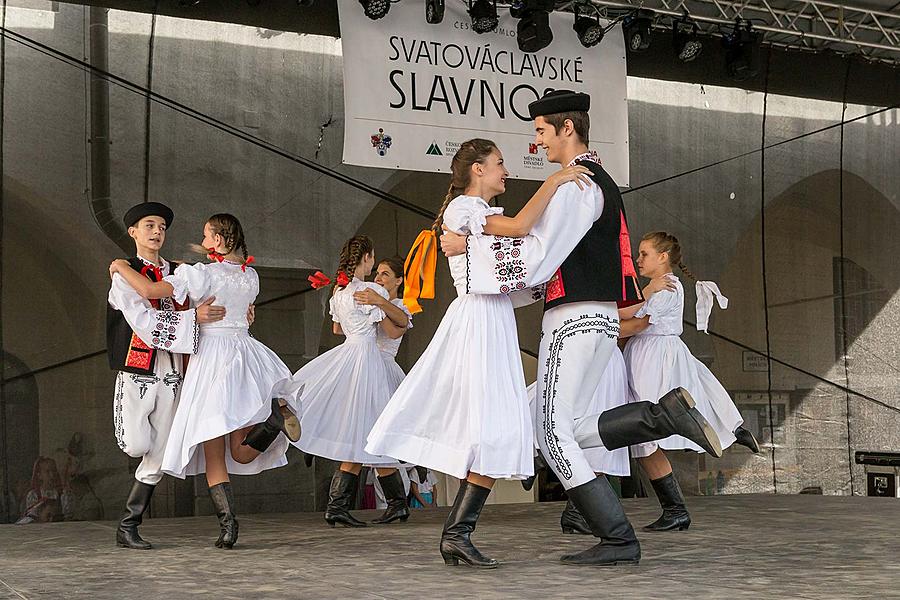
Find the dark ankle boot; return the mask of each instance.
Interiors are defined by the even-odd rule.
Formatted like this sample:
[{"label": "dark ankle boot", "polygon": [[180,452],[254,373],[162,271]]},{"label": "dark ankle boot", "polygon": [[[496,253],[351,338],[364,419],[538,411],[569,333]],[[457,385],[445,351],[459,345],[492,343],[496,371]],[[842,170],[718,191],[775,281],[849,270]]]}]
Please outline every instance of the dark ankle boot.
[{"label": "dark ankle boot", "polygon": [[662,397],[658,403],[644,401],[625,404],[606,411],[599,416],[598,423],[599,434],[604,446],[611,450],[639,443],[663,439],[672,435],[680,435],[695,443],[712,456],[718,458],[722,456],[721,444],[717,434],[695,407],[695,401],[684,388],[675,388]]},{"label": "dark ankle boot", "polygon": [[388,505],[383,514],[371,522],[378,524],[387,524],[397,520],[405,523],[410,516],[410,512],[407,503],[407,498],[404,489],[403,481],[398,471],[394,471],[392,474],[384,477],[378,477]]},{"label": "dark ankle boot", "polygon": [[478,568],[491,569],[499,566],[499,562],[484,556],[472,543],[470,537],[474,530],[484,504],[490,492],[489,489],[463,481],[444,526],[440,544],[440,551],[446,565],[458,565],[460,561],[470,566]]},{"label": "dark ankle boot", "polygon": [[256,424],[248,433],[242,443],[260,452],[265,452],[282,431],[292,441],[299,441],[301,431],[298,419],[287,405],[280,406],[279,398],[271,399],[272,411],[266,421]]},{"label": "dark ankle boot", "polygon": [[651,480],[651,484],[656,494],[663,511],[662,515],[653,523],[643,528],[648,531],[655,531],[684,530],[688,529],[691,523],[691,517],[686,508],[680,487],[673,473],[656,480]]},{"label": "dark ankle boot", "polygon": [[152,548],[151,544],[140,537],[138,529],[142,522],[142,517],[149,505],[155,486],[135,481],[126,502],[126,511],[121,520],[116,532],[117,547],[146,550]]},{"label": "dark ankle boot", "polygon": [[235,505],[233,496],[232,487],[230,482],[225,482],[213,486],[209,488],[209,493],[216,511],[221,533],[215,544],[216,547],[231,549],[238,539],[238,522],[235,516],[234,509]]},{"label": "dark ankle boot", "polygon": [[589,525],[593,534],[601,539],[601,543],[579,553],[561,556],[562,563],[575,565],[610,566],[632,564],[637,565],[641,557],[640,545],[619,501],[606,478],[600,476],[589,482],[567,490],[567,494]]},{"label": "dark ankle boot", "polygon": [[564,534],[576,534],[593,535],[590,527],[573,503],[569,499],[561,515],[560,520],[561,529]]},{"label": "dark ankle boot", "polygon": [[329,500],[324,517],[327,523],[333,527],[337,524],[347,527],[367,527],[367,524],[357,519],[350,514],[349,510],[352,502],[355,497],[358,484],[358,476],[340,469],[335,472],[331,483]]},{"label": "dark ankle boot", "polygon": [[525,491],[530,491],[532,488],[535,482],[542,472],[548,468],[546,464],[539,453],[534,456],[534,475],[526,478],[520,482]]},{"label": "dark ankle boot", "polygon": [[760,447],[758,442],[752,432],[746,429],[742,426],[738,426],[733,432],[736,438],[736,443],[744,446],[750,449],[752,453],[760,453]]}]

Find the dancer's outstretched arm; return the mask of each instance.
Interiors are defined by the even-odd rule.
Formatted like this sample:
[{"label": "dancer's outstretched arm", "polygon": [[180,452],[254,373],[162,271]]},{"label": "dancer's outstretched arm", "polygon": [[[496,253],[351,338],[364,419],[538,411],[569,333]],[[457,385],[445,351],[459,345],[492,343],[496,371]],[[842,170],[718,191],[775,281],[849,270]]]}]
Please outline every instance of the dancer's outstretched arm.
[{"label": "dancer's outstretched arm", "polygon": [[498,215],[487,217],[484,229],[484,234],[511,237],[523,237],[529,234],[531,230],[546,208],[558,188],[565,183],[574,182],[581,190],[590,187],[591,183],[588,177],[590,170],[580,165],[575,165],[560,170],[550,175],[521,210],[513,217]]}]

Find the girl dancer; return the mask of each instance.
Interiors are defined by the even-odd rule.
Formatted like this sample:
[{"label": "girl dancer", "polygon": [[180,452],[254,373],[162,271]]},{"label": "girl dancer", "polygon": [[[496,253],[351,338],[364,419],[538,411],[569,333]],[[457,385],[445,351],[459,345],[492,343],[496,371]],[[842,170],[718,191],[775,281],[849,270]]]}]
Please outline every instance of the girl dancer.
[{"label": "girl dancer", "polygon": [[[378,522],[405,521],[409,515],[402,481],[394,466],[397,460],[365,451],[365,438],[389,399],[396,375],[391,372],[377,345],[378,325],[388,318],[394,327],[389,332],[405,331],[408,324],[408,314],[389,301],[388,293],[380,285],[363,281],[374,267],[374,248],[371,238],[356,235],[343,245],[330,307],[334,334],[347,336],[342,344],[309,362],[291,377],[276,387],[276,395],[284,397],[299,413],[304,435],[296,446],[306,453],[342,462],[333,476],[325,519],[330,526],[363,527],[367,524],[352,516],[349,510],[358,486],[358,477],[363,464],[377,467],[389,508]],[[365,304],[357,302],[354,295],[369,290],[384,300]],[[373,301],[368,293],[363,298]]]},{"label": "girl dancer", "polygon": [[[371,305],[381,308],[387,317],[380,322],[377,331],[376,343],[386,364],[389,373],[388,398],[395,392],[406,375],[395,360],[405,332],[412,327],[412,315],[409,310],[403,303],[403,260],[397,256],[380,261],[377,266],[374,282],[384,288],[388,295],[387,299],[373,289],[368,287],[355,293],[354,298],[360,305]],[[378,482],[387,503],[387,508],[383,514],[371,522],[378,524],[387,524],[399,519],[405,522],[409,516],[408,495],[408,483],[403,480],[403,472],[393,469],[378,469]],[[396,467],[403,468],[398,462]]]},{"label": "girl dancer", "polygon": [[292,412],[268,395],[274,384],[290,375],[290,371],[272,351],[249,335],[247,313],[259,290],[258,274],[247,265],[254,260],[248,255],[241,225],[233,214],[214,214],[204,225],[203,245],[213,262],[208,264],[182,265],[160,282],[152,282],[129,267],[126,261],[113,261],[110,272],[117,272],[143,297],[149,299],[172,297],[181,304],[188,297],[197,305],[212,296],[227,310],[223,321],[201,325],[198,349],[185,376],[180,403],[176,411],[163,459],[162,471],[180,478],[205,472],[211,498],[216,509],[221,531],[215,546],[230,549],[239,538],[229,474],[253,474],[286,464],[287,440],[278,436],[282,431],[293,441],[300,436],[299,424]]},{"label": "girl dancer", "polygon": [[[708,421],[720,438],[723,450],[736,442],[747,447],[754,453],[759,452],[759,446],[751,432],[742,427],[743,420],[728,393],[704,364],[695,358],[680,338],[684,305],[684,289],[672,270],[675,265],[692,280],[697,281],[682,262],[682,251],[677,238],[664,232],[653,232],[644,236],[640,242],[637,264],[640,274],[654,281],[645,290],[645,303],[620,310],[621,338],[629,337],[624,354],[634,398],[656,398],[676,387],[685,387],[695,400],[697,409]],[[699,446],[676,434],[661,441],[632,446],[632,451],[647,474],[663,509],[660,519],[644,528],[651,531],[684,530],[690,526],[691,518],[685,506],[682,493],[663,450],[687,449],[702,452]],[[697,282],[698,305],[701,298],[720,294],[712,282]],[[710,298],[705,304],[705,314],[698,315],[698,328],[703,330],[713,303]],[[720,297],[720,306],[728,301]]]},{"label": "girl dancer", "polygon": [[[446,564],[455,566],[460,561],[479,568],[495,568],[500,563],[481,554],[469,539],[496,478],[522,479],[533,474],[532,453],[534,434],[526,394],[512,303],[508,295],[467,295],[466,260],[463,255],[448,259],[458,296],[449,307],[429,345],[400,386],[369,435],[367,452],[392,456],[463,480],[442,532],[440,550]],[[431,232],[439,232],[442,224],[451,230],[462,234],[517,236],[527,235],[560,184],[584,177],[585,167],[572,167],[553,174],[515,218],[502,216],[503,209],[491,207],[488,202],[505,191],[507,172],[497,146],[489,140],[475,139],[463,143],[453,158],[451,185]],[[433,262],[425,275],[426,289],[433,283]],[[410,276],[407,285],[416,288],[419,282]]]}]

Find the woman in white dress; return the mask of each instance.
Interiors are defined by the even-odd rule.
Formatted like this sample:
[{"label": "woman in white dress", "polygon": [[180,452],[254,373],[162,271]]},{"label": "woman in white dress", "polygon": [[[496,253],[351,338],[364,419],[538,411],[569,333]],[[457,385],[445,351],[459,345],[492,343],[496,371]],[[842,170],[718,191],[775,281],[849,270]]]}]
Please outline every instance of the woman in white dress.
[{"label": "woman in white dress", "polygon": [[[396,471],[397,459],[365,450],[366,437],[391,396],[393,375],[377,344],[378,331],[389,319],[393,334],[405,332],[408,321],[407,313],[388,301],[388,292],[378,284],[364,281],[373,269],[375,259],[372,240],[366,236],[356,236],[346,242],[342,250],[330,307],[334,334],[346,336],[343,343],[310,361],[288,379],[276,386],[273,395],[283,398],[297,411],[304,434],[295,445],[305,453],[341,462],[332,479],[328,504],[324,517],[329,526],[367,527],[349,512],[358,487],[358,478],[363,465],[376,466],[380,477],[389,480],[385,492],[392,500],[402,493],[402,482]],[[404,494],[402,506],[397,505],[390,516],[405,522],[409,515]],[[363,298],[370,298],[369,290],[384,301],[361,304],[356,300],[356,293],[363,292]]]},{"label": "woman in white dress", "polygon": [[[482,555],[469,539],[496,478],[523,479],[533,474],[532,452],[534,436],[526,394],[512,302],[508,295],[467,295],[467,272],[465,255],[449,258],[450,270],[458,296],[448,308],[431,342],[397,390],[368,437],[367,452],[386,455],[456,477],[463,480],[443,530],[440,550],[446,565],[463,563],[480,568],[495,568],[499,562]],[[474,139],[463,143],[453,158],[451,186],[431,231],[439,233],[442,223],[451,231],[466,234],[520,237],[528,234],[560,184],[583,177],[584,167],[571,167],[552,175],[514,218],[502,216],[503,209],[487,204],[504,190],[508,174],[497,146],[489,140]],[[433,273],[426,273],[426,283],[433,281]],[[408,279],[407,286],[419,283]]]},{"label": "woman in white dress", "polygon": [[[627,370],[621,351],[617,347],[613,352],[589,405],[586,415],[593,416],[631,401]],[[612,450],[601,446],[582,449],[591,467],[597,475],[601,475],[626,477],[630,475],[630,464],[628,446]],[[589,525],[569,499],[560,517],[560,525],[563,533],[593,535]],[[532,414],[535,414],[536,382],[527,388],[528,399],[532,409]],[[528,484],[526,491],[531,488]]]},{"label": "woman in white dress", "polygon": [[248,256],[241,224],[232,214],[216,214],[204,224],[203,245],[213,262],[179,266],[173,274],[155,283],[131,269],[125,261],[115,261],[110,268],[111,273],[117,272],[143,297],[149,299],[172,297],[179,303],[188,298],[196,305],[214,296],[217,304],[226,307],[226,316],[222,321],[201,325],[196,353],[191,358],[163,458],[162,471],[180,478],[205,473],[211,497],[216,509],[221,531],[216,547],[231,548],[239,538],[229,474],[251,474],[286,465],[287,439],[278,435],[283,432],[292,440],[300,437],[299,424],[290,409],[270,397],[269,393],[275,383],[291,374],[285,364],[267,347],[249,335],[247,313],[259,291],[258,274],[247,265],[253,260]]},{"label": "woman in white dress", "polygon": [[[374,282],[384,288],[388,295],[387,299],[369,287],[354,293],[354,299],[361,305],[373,305],[382,309],[388,318],[382,319],[377,329],[376,344],[386,364],[389,373],[388,398],[395,392],[406,375],[395,360],[405,332],[412,327],[412,314],[403,303],[403,260],[397,256],[381,260],[376,267]],[[387,524],[399,520],[404,523],[408,518],[410,513],[407,501],[409,484],[404,467],[398,463],[390,469],[378,469],[376,496],[380,489],[385,498],[387,506],[383,514],[371,522],[377,524]],[[405,318],[406,324],[401,324]]]},{"label": "woman in white dress", "polygon": [[[742,427],[743,419],[727,392],[705,365],[694,357],[680,338],[683,328],[684,291],[680,281],[672,272],[675,265],[690,279],[697,281],[682,262],[682,250],[676,237],[663,232],[652,232],[642,238],[636,263],[641,275],[654,281],[645,290],[645,303],[620,310],[621,338],[629,337],[624,353],[633,395],[636,400],[657,398],[675,387],[684,387],[695,400],[697,409],[715,430],[724,449],[736,442],[747,447],[754,453],[759,452],[758,443],[750,431]],[[663,510],[661,518],[644,528],[649,531],[684,530],[690,526],[691,518],[685,506],[683,496],[664,450],[684,450],[703,451],[698,445],[676,434],[663,440],[632,446],[632,452],[648,476]],[[718,288],[710,282],[697,282],[698,300],[713,293],[719,297]],[[698,317],[698,328],[704,330],[712,304],[711,299]],[[720,296],[720,304],[725,305],[726,299]]]}]

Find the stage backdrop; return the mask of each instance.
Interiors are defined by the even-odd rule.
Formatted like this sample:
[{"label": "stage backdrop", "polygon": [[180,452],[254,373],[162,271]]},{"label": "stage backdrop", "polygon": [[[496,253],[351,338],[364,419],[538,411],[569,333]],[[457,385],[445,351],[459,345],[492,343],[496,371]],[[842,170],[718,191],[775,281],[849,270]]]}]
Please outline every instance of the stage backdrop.
[{"label": "stage backdrop", "polygon": [[554,40],[546,49],[532,54],[519,51],[516,40],[516,23],[507,9],[500,9],[500,26],[495,32],[479,35],[471,30],[471,22],[463,2],[449,1],[441,24],[431,25],[425,22],[423,2],[394,2],[387,17],[376,21],[366,18],[358,0],[339,0],[343,54],[345,115],[344,162],[356,165],[432,172],[449,170],[450,159],[462,141],[475,137],[491,138],[498,144],[512,177],[541,180],[559,167],[548,164],[543,150],[533,144],[533,129],[526,106],[549,89],[572,89],[592,95],[590,144],[619,186],[628,186],[629,179],[625,52],[621,26],[611,30],[597,47],[583,48],[573,30],[573,15],[553,12],[550,19]]}]

